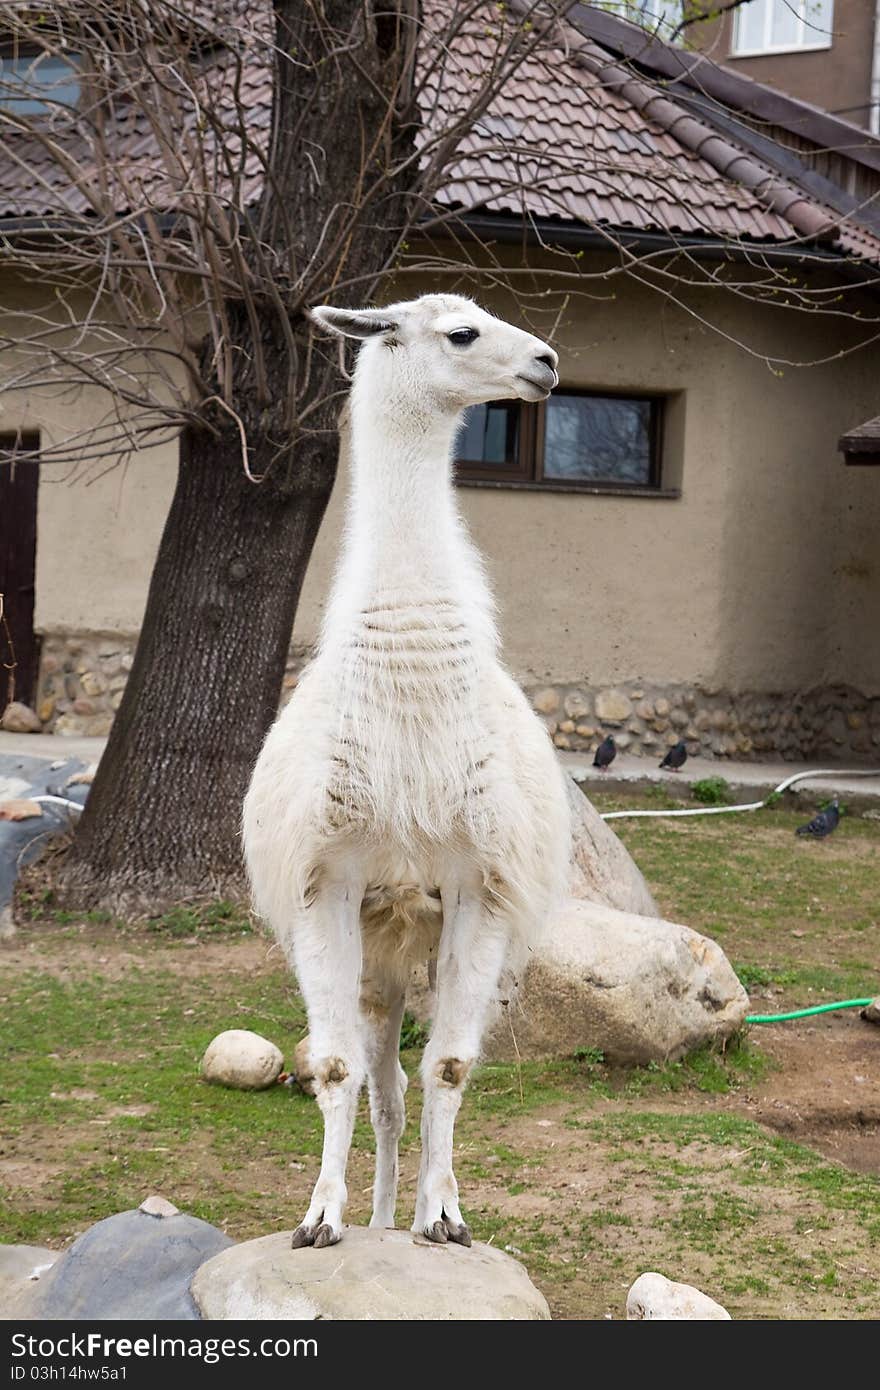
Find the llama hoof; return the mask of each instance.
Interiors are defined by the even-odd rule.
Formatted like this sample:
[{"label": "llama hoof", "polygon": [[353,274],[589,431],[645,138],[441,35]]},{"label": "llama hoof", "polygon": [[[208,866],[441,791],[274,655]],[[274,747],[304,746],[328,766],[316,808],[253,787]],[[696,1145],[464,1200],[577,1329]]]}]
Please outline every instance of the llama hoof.
[{"label": "llama hoof", "polygon": [[443,1244],[450,1242],[470,1247],[472,1243],[472,1237],[469,1227],[463,1222],[455,1222],[444,1215],[443,1218],[424,1228],[424,1234],[426,1238],[437,1243]]},{"label": "llama hoof", "polygon": [[342,1237],[341,1229],[337,1230],[326,1221],[315,1227],[310,1227],[304,1224],[298,1227],[293,1233],[291,1241],[291,1249],[298,1249],[310,1246],[321,1248],[337,1243]]},{"label": "llama hoof", "polygon": [[469,1248],[472,1244],[472,1236],[469,1227],[464,1222],[457,1224],[447,1220],[445,1222],[448,1240]]}]

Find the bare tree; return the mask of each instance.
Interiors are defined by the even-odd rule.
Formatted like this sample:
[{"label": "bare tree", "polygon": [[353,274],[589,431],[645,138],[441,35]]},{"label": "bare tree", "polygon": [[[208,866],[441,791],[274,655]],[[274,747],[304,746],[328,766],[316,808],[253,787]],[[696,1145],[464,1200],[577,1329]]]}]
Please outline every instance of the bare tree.
[{"label": "bare tree", "polygon": [[[89,426],[43,448],[41,457],[83,472],[115,466],[148,444],[180,438],[179,478],[156,562],[135,663],[62,878],[71,901],[138,909],[159,899],[209,891],[239,878],[238,807],[261,741],[275,713],[301,584],[336,472],[337,419],[346,384],[340,356],[311,334],[304,312],[311,303],[367,303],[387,275],[413,271],[454,284],[473,269],[468,162],[477,147],[506,170],[508,204],[543,182],[552,205],[560,173],[550,149],[529,149],[495,104],[527,62],[543,62],[547,82],[572,33],[553,28],[571,0],[516,0],[512,6],[465,0],[245,0],[73,0],[3,6],[4,60],[0,75],[0,153],[9,181],[21,188],[22,216],[3,224],[0,248],[6,283],[49,285],[42,312],[13,292],[8,299],[5,393],[92,393]],[[682,303],[693,286],[787,305],[797,312],[839,314],[842,273],[814,285],[759,254],[718,271],[687,250],[637,256],[607,232],[608,263],[588,273],[576,252],[550,245],[541,278],[502,250],[483,249],[483,281],[515,285],[522,305],[540,307],[554,278],[562,292],[591,293],[595,280],[633,273]],[[861,340],[875,337],[877,324],[861,316]],[[793,237],[809,263],[811,236]]]}]

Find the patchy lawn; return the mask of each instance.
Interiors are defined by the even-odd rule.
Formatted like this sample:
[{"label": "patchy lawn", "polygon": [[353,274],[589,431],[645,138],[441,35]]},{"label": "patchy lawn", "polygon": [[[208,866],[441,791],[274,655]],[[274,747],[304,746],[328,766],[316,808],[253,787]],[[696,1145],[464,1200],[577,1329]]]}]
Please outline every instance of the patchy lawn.
[{"label": "patchy lawn", "polygon": [[[478,1237],[510,1250],[525,1263],[559,1318],[621,1317],[627,1287],[647,1268],[699,1285],[741,1318],[875,1318],[880,1267],[880,1033],[852,1012],[751,1029],[749,1039],[723,1056],[703,1053],[674,1066],[612,1071],[592,1052],[551,1064],[481,1067],[468,1092],[457,1131],[457,1167],[464,1206]],[[0,1240],[63,1245],[92,1222],[159,1191],[239,1239],[293,1226],[302,1214],[320,1160],[321,1124],[315,1102],[283,1086],[253,1095],[208,1087],[198,1080],[198,1060],[211,1037],[225,1027],[250,1027],[276,1040],[288,1059],[306,1027],[301,1002],[278,951],[232,906],[186,907],[144,927],[69,918],[30,898],[31,921],[0,952]],[[880,823],[846,818],[828,843],[806,844],[792,833],[805,816],[777,810],[756,815],[615,824],[642,868],[665,914],[716,936],[748,984],[759,1012],[880,992],[875,905],[880,895]],[[410,1047],[402,1058],[413,1079],[403,1146],[400,1221],[410,1220],[418,1162],[418,1050]],[[350,1168],[350,1221],[365,1222],[369,1212],[373,1139],[363,1105]]]}]

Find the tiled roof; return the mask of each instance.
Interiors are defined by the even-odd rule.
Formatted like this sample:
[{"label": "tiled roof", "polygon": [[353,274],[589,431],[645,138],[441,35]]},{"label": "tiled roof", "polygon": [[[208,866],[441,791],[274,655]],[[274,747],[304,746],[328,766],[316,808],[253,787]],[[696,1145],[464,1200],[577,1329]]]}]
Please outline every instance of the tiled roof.
[{"label": "tiled roof", "polygon": [[[816,243],[880,264],[880,238],[780,174],[737,139],[712,127],[710,113],[693,114],[665,93],[665,80],[631,64],[570,25],[557,25],[518,68],[462,140],[434,198],[438,211],[487,212],[615,230],[633,230],[744,243],[803,246]],[[80,134],[75,148],[64,142],[84,176],[71,182],[61,164],[25,135],[11,133],[0,124],[0,219],[89,212],[92,159],[86,138]],[[118,159],[113,198],[118,213],[136,206],[147,193],[153,206],[172,208],[179,196],[144,116],[132,107],[118,118],[112,137]],[[426,126],[422,147],[426,161],[439,124],[470,100],[494,43],[482,23],[475,22],[456,38],[444,62],[425,79],[421,99]],[[271,107],[270,76],[256,44],[253,59],[244,68],[239,99],[247,108],[249,131],[268,132]],[[240,179],[226,186],[232,204],[252,203],[260,193],[259,157],[251,155]],[[265,21],[265,0],[242,9],[255,34]],[[209,151],[205,178],[214,185],[226,180]],[[215,61],[204,82],[224,82],[224,59]],[[227,151],[235,144],[235,116],[230,106]],[[432,0],[429,22],[439,23],[443,0]]]}]

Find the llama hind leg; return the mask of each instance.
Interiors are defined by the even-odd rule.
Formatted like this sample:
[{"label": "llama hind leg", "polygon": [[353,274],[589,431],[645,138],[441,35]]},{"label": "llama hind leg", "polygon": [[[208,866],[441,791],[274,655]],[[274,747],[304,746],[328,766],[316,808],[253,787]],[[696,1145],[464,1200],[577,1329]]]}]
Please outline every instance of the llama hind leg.
[{"label": "llama hind leg", "polygon": [[361,992],[361,1004],[371,1118],[376,1140],[376,1156],[371,1227],[394,1228],[398,1178],[398,1144],[405,1125],[405,1096],[408,1080],[399,1062],[399,1038],[404,1006],[404,992],[398,983],[372,974],[365,975]]},{"label": "llama hind leg", "polygon": [[312,905],[298,918],[292,938],[294,964],[307,1007],[310,1033],[309,1052],[314,1073],[315,1095],[324,1119],[324,1139],[321,1167],[308,1210],[292,1238],[293,1249],[308,1245],[320,1247],[336,1243],[342,1237],[342,1220],[347,1197],[345,1174],[365,1064],[358,1009],[361,967],[360,911],[362,886],[337,882],[321,886]]},{"label": "llama hind leg", "polygon": [[472,1237],[460,1211],[457,1184],[452,1165],[454,1126],[469,1073],[478,1055],[488,1011],[496,992],[506,954],[506,934],[501,924],[487,912],[481,888],[444,895],[444,924],[438,959],[436,1016],[422,1062],[424,1097],[421,1132],[422,1152],[413,1230],[443,1244],[448,1240],[467,1245]]}]

